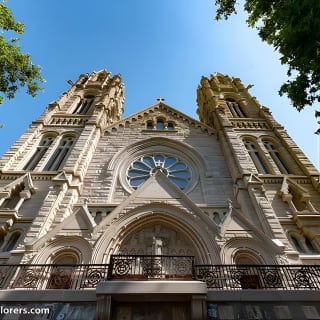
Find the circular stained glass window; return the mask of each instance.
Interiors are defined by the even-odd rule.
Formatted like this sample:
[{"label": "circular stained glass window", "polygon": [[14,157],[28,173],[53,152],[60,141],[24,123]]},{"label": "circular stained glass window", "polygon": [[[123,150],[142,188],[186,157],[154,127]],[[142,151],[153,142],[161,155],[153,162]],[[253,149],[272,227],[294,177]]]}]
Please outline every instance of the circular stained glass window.
[{"label": "circular stained glass window", "polygon": [[177,185],[179,188],[184,189],[187,185],[191,178],[191,172],[187,164],[182,161],[176,157],[168,155],[158,154],[153,155],[149,155],[143,156],[131,163],[127,171],[127,179],[131,187],[136,188],[145,182],[150,176],[154,174],[158,171],[160,171],[168,177],[170,181]]}]

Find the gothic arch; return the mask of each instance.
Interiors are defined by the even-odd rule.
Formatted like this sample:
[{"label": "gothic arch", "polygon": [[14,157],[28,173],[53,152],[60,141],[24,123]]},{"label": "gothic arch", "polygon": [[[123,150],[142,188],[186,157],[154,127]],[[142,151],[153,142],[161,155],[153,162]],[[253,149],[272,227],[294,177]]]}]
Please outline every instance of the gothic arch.
[{"label": "gothic arch", "polygon": [[262,174],[266,174],[270,173],[269,163],[268,162],[266,158],[265,154],[261,148],[256,137],[249,135],[243,135],[241,138],[244,145],[258,173]]},{"label": "gothic arch", "polygon": [[290,174],[290,169],[287,163],[288,153],[286,148],[281,145],[278,141],[272,137],[268,135],[264,135],[259,137],[259,138],[262,142],[266,150],[269,154],[271,158],[275,165],[281,173],[286,174]]},{"label": "gothic arch", "polygon": [[150,205],[146,205],[133,209],[122,216],[109,227],[104,233],[95,245],[93,255],[93,263],[107,263],[111,254],[115,254],[120,253],[122,244],[134,234],[144,229],[160,225],[166,228],[174,231],[181,235],[183,239],[188,239],[193,248],[193,251],[196,259],[196,263],[203,264],[212,264],[210,263],[220,264],[221,262],[219,255],[219,248],[211,234],[207,230],[208,226],[202,223],[200,219],[195,220],[194,216],[182,209],[161,203],[155,203]]}]

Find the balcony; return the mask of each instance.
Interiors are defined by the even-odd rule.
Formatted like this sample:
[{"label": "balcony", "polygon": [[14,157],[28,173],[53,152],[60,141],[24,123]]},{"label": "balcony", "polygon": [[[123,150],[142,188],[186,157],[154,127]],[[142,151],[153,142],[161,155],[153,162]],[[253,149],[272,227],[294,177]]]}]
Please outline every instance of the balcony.
[{"label": "balcony", "polygon": [[97,284],[102,281],[111,281],[115,280],[130,281],[148,280],[157,281],[187,281],[194,280],[206,282],[208,289],[215,290],[269,289],[286,290],[320,290],[320,266],[314,265],[230,265],[194,265],[194,256],[118,255],[112,255],[108,264],[64,265],[0,265],[0,289],[32,289],[36,290],[51,289],[73,289],[80,290],[96,288]]}]

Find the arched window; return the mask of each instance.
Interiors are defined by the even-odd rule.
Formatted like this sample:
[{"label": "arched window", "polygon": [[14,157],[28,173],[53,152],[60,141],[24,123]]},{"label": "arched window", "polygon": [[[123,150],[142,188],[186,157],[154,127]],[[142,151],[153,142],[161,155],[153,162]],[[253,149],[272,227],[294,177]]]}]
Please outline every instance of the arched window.
[{"label": "arched window", "polygon": [[164,122],[163,120],[159,119],[158,118],[156,125],[156,129],[159,130],[164,130],[165,127]]},{"label": "arched window", "polygon": [[235,100],[231,99],[227,99],[226,102],[228,106],[231,113],[232,113],[233,117],[243,118],[247,117],[246,116],[241,107]]},{"label": "arched window", "polygon": [[258,272],[254,266],[262,263],[261,259],[253,252],[248,251],[244,249],[236,253],[235,258],[234,256],[234,261],[237,266],[237,270],[239,273],[239,280],[240,284],[243,289],[258,289],[262,287],[262,284]]},{"label": "arched window", "polygon": [[263,141],[263,143],[270,155],[273,160],[280,171],[281,173],[288,174],[290,173],[288,168],[284,162],[278,151],[274,145],[269,141]]},{"label": "arched window", "polygon": [[3,249],[4,252],[9,252],[15,248],[17,244],[21,234],[19,231],[15,231],[17,232],[12,233],[9,239]]},{"label": "arched window", "polygon": [[263,161],[254,143],[249,140],[245,140],[243,141],[248,152],[252,160],[256,167],[258,172],[261,173],[265,174],[269,173],[269,171]]},{"label": "arched window", "polygon": [[73,276],[76,264],[80,262],[77,254],[71,251],[63,251],[57,255],[53,260],[53,264],[57,266],[52,266],[52,271],[48,283],[47,288],[52,289],[69,289],[72,285]]},{"label": "arched window", "polygon": [[40,161],[44,156],[49,148],[53,142],[54,141],[54,137],[52,136],[45,136],[41,141],[35,152],[28,162],[24,167],[23,170],[34,170]]},{"label": "arched window", "polygon": [[51,171],[55,171],[60,169],[61,168],[63,163],[71,149],[74,143],[74,137],[69,136],[63,138],[58,147],[45,167],[45,170]]},{"label": "arched window", "polygon": [[89,110],[93,102],[95,97],[93,95],[89,95],[87,96],[86,96],[82,99],[81,99],[73,113],[76,114],[86,114]]}]

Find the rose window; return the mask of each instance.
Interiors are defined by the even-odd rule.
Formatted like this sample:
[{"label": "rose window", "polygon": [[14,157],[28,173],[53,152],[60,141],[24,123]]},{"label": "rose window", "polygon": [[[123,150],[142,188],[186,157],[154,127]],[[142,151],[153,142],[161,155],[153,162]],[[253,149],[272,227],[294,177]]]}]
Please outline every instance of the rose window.
[{"label": "rose window", "polygon": [[157,154],[155,155],[151,155],[143,156],[139,158],[132,162],[127,171],[127,179],[131,187],[136,188],[142,184],[152,175],[159,171],[166,175],[170,181],[177,185],[179,188],[184,189],[190,181],[191,177],[191,172],[187,164],[176,157],[168,155]]}]

